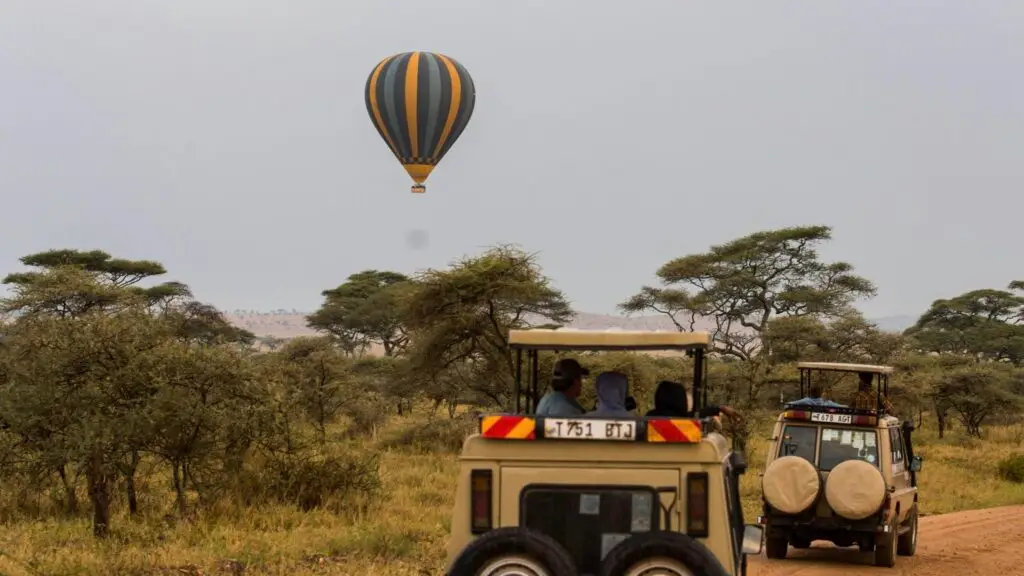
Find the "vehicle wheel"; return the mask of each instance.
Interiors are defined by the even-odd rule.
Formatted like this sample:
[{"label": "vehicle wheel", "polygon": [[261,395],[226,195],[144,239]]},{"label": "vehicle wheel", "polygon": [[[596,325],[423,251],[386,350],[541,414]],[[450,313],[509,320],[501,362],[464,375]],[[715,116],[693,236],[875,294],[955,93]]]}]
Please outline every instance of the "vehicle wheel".
[{"label": "vehicle wheel", "polygon": [[918,536],[918,517],[917,508],[915,505],[911,510],[906,521],[909,528],[907,532],[898,537],[897,546],[897,554],[904,556],[911,556],[915,555]]},{"label": "vehicle wheel", "polygon": [[724,569],[718,560],[705,546],[686,535],[672,532],[648,532],[634,535],[619,544],[611,550],[602,563],[600,571],[600,576],[728,576],[728,572]]},{"label": "vehicle wheel", "polygon": [[769,533],[765,540],[765,550],[766,556],[770,559],[783,559],[787,557],[789,541],[783,536],[779,536]]},{"label": "vehicle wheel", "polygon": [[874,555],[874,565],[881,567],[894,567],[896,560],[896,555],[897,533],[898,525],[894,518],[890,523],[890,532],[876,535]]},{"label": "vehicle wheel", "polygon": [[576,576],[578,571],[574,561],[567,551],[555,540],[534,530],[513,527],[495,529],[474,540],[462,551],[447,576],[560,576],[564,574],[568,576]]}]

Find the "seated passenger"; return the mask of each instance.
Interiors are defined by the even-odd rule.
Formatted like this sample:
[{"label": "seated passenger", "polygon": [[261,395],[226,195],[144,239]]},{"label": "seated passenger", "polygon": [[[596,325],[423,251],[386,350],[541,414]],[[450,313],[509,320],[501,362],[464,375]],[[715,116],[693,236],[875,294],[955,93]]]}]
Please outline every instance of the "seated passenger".
[{"label": "seated passenger", "polygon": [[582,379],[589,374],[589,370],[581,366],[575,359],[565,358],[557,361],[552,372],[551,391],[543,396],[537,406],[536,415],[554,417],[574,417],[583,415],[585,411],[579,404],[577,400],[582,388]]},{"label": "seated passenger", "polygon": [[588,412],[586,416],[627,417],[634,416],[625,407],[628,377],[621,372],[607,371],[598,375],[596,381],[597,404],[595,410]]},{"label": "seated passenger", "polygon": [[685,387],[680,383],[666,380],[659,382],[655,392],[655,407],[645,414],[649,417],[703,418],[716,416],[723,414],[732,419],[741,419],[739,413],[731,407],[723,405],[721,406],[710,404],[695,413],[690,409],[688,396]]}]

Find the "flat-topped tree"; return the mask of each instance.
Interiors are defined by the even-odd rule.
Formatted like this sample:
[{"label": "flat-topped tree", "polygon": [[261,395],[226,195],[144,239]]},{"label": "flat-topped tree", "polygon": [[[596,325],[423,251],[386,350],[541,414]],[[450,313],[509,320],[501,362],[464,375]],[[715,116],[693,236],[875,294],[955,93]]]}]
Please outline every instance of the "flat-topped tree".
[{"label": "flat-topped tree", "polygon": [[952,298],[936,300],[931,306],[905,334],[912,337],[920,349],[931,352],[966,354],[988,360],[1007,361],[1020,365],[1024,360],[1024,296],[1019,292],[1024,291],[1024,281],[1014,281],[1009,284],[1006,290],[988,289],[973,290]]},{"label": "flat-topped tree", "polygon": [[56,249],[28,255],[19,259],[22,264],[39,270],[7,274],[2,283],[23,289],[49,282],[57,270],[80,270],[92,277],[101,289],[92,294],[85,293],[69,294],[67,299],[56,298],[51,302],[53,311],[64,315],[111,304],[110,300],[121,288],[128,293],[140,295],[154,305],[179,299],[190,299],[192,295],[188,287],[180,282],[168,282],[150,287],[137,286],[140,282],[167,273],[163,265],[155,261],[118,259],[101,250],[90,250]]},{"label": "flat-topped tree", "polygon": [[22,264],[38,269],[10,274],[2,281],[13,288],[13,296],[0,301],[0,311],[18,314],[51,315],[63,318],[76,317],[96,309],[114,313],[127,306],[142,303],[154,312],[177,322],[179,338],[200,343],[235,342],[250,345],[256,337],[250,332],[233,326],[214,307],[196,301],[189,287],[182,282],[170,281],[150,286],[140,286],[142,282],[167,273],[165,267],[157,261],[120,259],[100,250],[83,251],[70,249],[58,249],[33,254],[20,258]]},{"label": "flat-topped tree", "polygon": [[412,288],[412,283],[406,275],[396,272],[370,269],[350,275],[345,282],[335,288],[323,291],[324,302],[318,310],[306,318],[309,327],[329,335],[343,348],[350,351],[375,343],[383,346],[385,355],[390,356],[403,350],[409,338],[402,313],[402,301]]},{"label": "flat-topped tree", "polygon": [[713,246],[706,252],[681,257],[668,262],[657,271],[662,287],[644,286],[640,292],[620,305],[621,310],[628,313],[651,311],[669,315],[680,331],[692,331],[699,320],[713,322],[711,330],[718,353],[746,360],[765,349],[760,337],[775,316],[839,317],[847,315],[853,302],[858,299],[873,296],[876,290],[872,282],[853,273],[853,266],[845,262],[823,263],[817,251],[818,245],[831,239],[831,228],[826,226],[807,226],[760,231],[724,244]]}]

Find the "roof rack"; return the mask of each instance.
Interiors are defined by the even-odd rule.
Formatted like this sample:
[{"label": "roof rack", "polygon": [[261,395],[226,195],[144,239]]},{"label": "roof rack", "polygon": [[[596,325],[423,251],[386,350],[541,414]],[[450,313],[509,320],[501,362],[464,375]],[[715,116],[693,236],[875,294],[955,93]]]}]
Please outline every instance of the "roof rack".
[{"label": "roof rack", "polygon": [[837,406],[831,405],[823,405],[807,403],[799,403],[799,401],[795,401],[784,404],[784,410],[797,410],[818,413],[830,413],[848,415],[871,416],[884,416],[885,410],[860,409],[844,405]]}]

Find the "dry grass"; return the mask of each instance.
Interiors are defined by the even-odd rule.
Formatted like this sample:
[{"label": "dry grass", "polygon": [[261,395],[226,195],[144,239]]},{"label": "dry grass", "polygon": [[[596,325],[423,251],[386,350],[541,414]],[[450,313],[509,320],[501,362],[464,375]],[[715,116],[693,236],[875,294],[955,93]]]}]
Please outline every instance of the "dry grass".
[{"label": "dry grass", "polygon": [[[151,503],[143,517],[133,521],[119,511],[113,536],[106,543],[92,540],[87,518],[17,522],[0,528],[0,574],[13,576],[30,575],[243,574],[279,575],[354,574],[420,575],[441,573],[457,463],[453,453],[429,453],[424,445],[407,447],[410,426],[423,427],[423,416],[392,422],[366,445],[382,451],[383,501],[365,511],[342,516],[322,511],[303,513],[289,507],[266,507],[259,510],[199,519],[190,523],[173,521],[164,516],[169,508]],[[926,460],[920,477],[922,511],[933,514],[980,507],[1024,503],[1024,486],[998,480],[996,460],[1023,449],[1024,429],[1017,427],[992,428],[986,441],[967,440],[956,431],[940,442],[928,426],[918,434],[917,450]],[[743,483],[743,496],[748,519],[757,514],[759,479],[769,431],[761,425],[751,440],[750,469]],[[436,423],[428,434],[435,443],[452,445],[462,432]],[[358,449],[340,444],[339,449]]]}]

